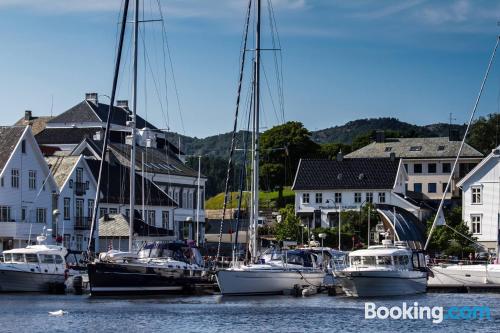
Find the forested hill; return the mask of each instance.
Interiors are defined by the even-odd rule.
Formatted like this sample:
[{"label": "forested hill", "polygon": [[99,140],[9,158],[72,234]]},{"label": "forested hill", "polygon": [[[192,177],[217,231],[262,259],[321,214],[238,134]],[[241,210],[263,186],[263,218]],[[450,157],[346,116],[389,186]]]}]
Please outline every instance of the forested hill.
[{"label": "forested hill", "polygon": [[[387,133],[392,133],[398,136],[405,137],[424,137],[447,136],[449,129],[449,125],[444,123],[440,123],[421,126],[415,125],[401,121],[395,118],[373,118],[371,119],[362,119],[351,121],[343,125],[328,128],[316,131],[311,131],[312,135],[312,140],[318,143],[336,143],[351,144],[355,138],[377,130],[383,130]],[[227,157],[231,139],[231,133],[225,133],[202,138],[192,137],[180,135],[181,149],[188,155],[202,155],[207,154],[212,156]],[[177,146],[179,141],[179,135],[176,133],[169,133],[169,139],[173,144]],[[242,148],[244,131],[238,132],[238,147]],[[453,129],[458,129],[462,134],[465,128],[464,125],[453,125]]]}]

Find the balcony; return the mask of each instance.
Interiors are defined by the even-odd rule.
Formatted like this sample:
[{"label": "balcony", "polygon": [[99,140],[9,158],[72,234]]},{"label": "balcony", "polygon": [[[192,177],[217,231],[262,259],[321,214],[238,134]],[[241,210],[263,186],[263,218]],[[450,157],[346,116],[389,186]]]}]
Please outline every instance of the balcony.
[{"label": "balcony", "polygon": [[74,187],[76,196],[82,196],[86,194],[87,187],[87,184],[82,182],[75,182]]},{"label": "balcony", "polygon": [[77,230],[90,230],[90,226],[92,221],[91,217],[87,217],[77,216],[75,219],[74,229]]}]

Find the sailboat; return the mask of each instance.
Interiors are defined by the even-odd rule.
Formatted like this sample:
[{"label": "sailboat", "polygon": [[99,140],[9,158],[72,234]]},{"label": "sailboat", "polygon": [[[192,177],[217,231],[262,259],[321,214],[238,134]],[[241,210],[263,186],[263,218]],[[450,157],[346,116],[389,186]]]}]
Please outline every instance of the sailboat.
[{"label": "sailboat", "polygon": [[[303,250],[286,251],[266,261],[257,257],[257,231],[259,215],[259,126],[260,98],[261,32],[261,0],[256,0],[256,9],[255,52],[253,71],[253,115],[252,138],[252,159],[250,221],[250,239],[249,246],[253,263],[246,265],[239,265],[234,261],[232,267],[216,272],[216,278],[222,295],[257,295],[280,294],[286,293],[298,287],[320,287],[324,279],[325,273],[317,264],[317,258],[312,252]],[[252,1],[250,0],[247,15],[249,15]]]},{"label": "sailboat", "polygon": [[[203,260],[195,244],[155,242],[142,244],[138,251],[133,251],[135,208],[135,197],[136,131],[137,83],[139,4],[139,0],[135,0],[133,42],[133,114],[127,124],[131,128],[130,181],[129,252],[124,252],[112,250],[102,254],[94,261],[88,264],[90,291],[92,295],[134,294],[153,293],[180,293],[191,292],[196,284],[207,281]],[[109,113],[105,133],[97,188],[98,186],[94,208],[89,245],[89,253],[92,246],[93,234],[97,216],[102,170],[108,143],[108,136],[110,128],[110,122],[115,96],[128,11],[129,1],[125,0],[113,82]]]},{"label": "sailboat", "polygon": [[[428,282],[429,287],[445,288],[452,287],[500,287],[500,264],[496,263],[485,263],[483,264],[442,264],[429,267],[431,271]],[[497,36],[497,40],[490,59],[477,97],[457,155],[445,190],[428,237],[425,247],[427,249],[434,230],[436,226],[447,226],[443,212],[443,206],[446,194],[451,183],[453,175],[475,114],[491,69],[500,41],[500,36]],[[497,246],[497,253],[496,257],[498,261],[499,252]],[[454,231],[464,237],[469,238],[455,230]]]}]

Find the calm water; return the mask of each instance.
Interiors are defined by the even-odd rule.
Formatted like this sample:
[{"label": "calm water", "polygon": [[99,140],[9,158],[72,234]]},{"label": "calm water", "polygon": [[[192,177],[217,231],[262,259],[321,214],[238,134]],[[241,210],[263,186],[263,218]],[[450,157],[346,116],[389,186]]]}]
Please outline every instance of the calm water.
[{"label": "calm water", "polygon": [[[213,296],[189,297],[133,298],[94,298],[86,296],[22,294],[24,295],[0,294],[0,332],[121,332],[251,332],[415,332],[466,332],[500,332],[500,294],[428,294],[413,297],[369,300],[381,305],[389,306],[400,305],[405,301],[411,303],[417,301],[420,305],[437,306],[490,306],[492,320],[475,321],[446,320],[439,324],[434,324],[429,320],[364,320],[364,300],[318,295],[306,298],[294,298],[289,296],[242,298]],[[66,315],[58,317],[49,316],[47,312],[61,309],[67,311]]]}]

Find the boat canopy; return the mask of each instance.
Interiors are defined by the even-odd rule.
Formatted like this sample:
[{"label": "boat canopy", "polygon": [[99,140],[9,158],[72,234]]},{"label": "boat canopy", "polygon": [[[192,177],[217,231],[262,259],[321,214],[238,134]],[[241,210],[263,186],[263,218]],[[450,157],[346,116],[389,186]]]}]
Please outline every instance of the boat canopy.
[{"label": "boat canopy", "polygon": [[399,241],[406,241],[411,249],[422,249],[426,239],[425,236],[425,225],[414,215],[410,212],[400,207],[384,204],[376,204],[377,211],[384,221],[384,225],[389,225],[392,230],[395,231],[396,236]]}]

